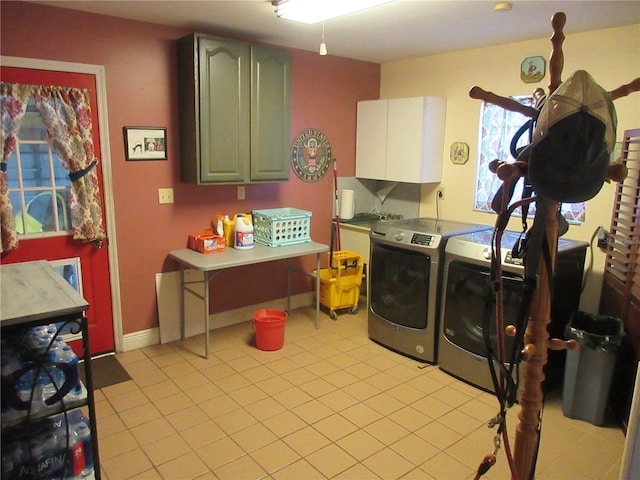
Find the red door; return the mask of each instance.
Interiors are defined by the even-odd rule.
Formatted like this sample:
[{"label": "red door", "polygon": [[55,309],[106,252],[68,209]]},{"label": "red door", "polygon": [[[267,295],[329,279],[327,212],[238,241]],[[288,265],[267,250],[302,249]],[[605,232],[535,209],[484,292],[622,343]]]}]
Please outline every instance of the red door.
[{"label": "red door", "polygon": [[[2,263],[12,263],[36,260],[55,260],[79,258],[80,264],[83,296],[91,306],[87,312],[89,328],[90,349],[92,355],[115,350],[113,315],[108,252],[106,239],[101,249],[92,244],[73,240],[70,234],[39,238],[21,239],[17,249],[2,254]],[[96,80],[95,75],[9,67],[0,67],[2,81],[38,85],[54,85],[89,89],[91,100],[94,149],[96,156],[100,158],[100,139],[97,109]],[[101,163],[97,162],[97,170],[101,192],[104,220],[104,194]],[[75,351],[82,350],[79,342],[73,346]]]}]

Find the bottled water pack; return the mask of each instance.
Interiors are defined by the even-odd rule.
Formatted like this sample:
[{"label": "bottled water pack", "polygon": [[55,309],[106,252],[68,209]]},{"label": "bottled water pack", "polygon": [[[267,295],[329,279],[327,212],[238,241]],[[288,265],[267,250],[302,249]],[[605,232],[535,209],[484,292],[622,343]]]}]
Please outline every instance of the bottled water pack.
[{"label": "bottled water pack", "polygon": [[78,358],[62,337],[58,336],[55,324],[29,329],[18,334],[3,336],[1,349],[2,407],[1,413],[3,425],[27,416],[36,414],[59,403],[66,407],[82,397],[82,387],[78,367]]},{"label": "bottled water pack", "polygon": [[89,480],[94,478],[94,468],[92,442],[89,422],[80,409],[46,418],[34,424],[23,426],[8,433],[6,441],[3,439],[2,458],[2,478],[9,480],[59,479],[70,480]]}]

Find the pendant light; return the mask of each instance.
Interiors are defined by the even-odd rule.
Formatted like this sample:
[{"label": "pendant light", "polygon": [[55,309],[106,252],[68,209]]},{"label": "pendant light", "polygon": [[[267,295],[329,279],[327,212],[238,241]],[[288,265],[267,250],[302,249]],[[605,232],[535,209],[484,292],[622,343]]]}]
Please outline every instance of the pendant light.
[{"label": "pendant light", "polygon": [[319,50],[319,55],[324,56],[328,54],[325,42],[324,21],[322,24],[322,35],[321,42]]}]

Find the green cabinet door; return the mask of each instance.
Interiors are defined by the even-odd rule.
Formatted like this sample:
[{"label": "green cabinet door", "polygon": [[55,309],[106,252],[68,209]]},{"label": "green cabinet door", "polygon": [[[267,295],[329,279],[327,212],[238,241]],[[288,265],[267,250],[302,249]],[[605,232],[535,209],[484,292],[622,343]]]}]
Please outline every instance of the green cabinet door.
[{"label": "green cabinet door", "polygon": [[291,66],[291,53],[286,50],[256,45],[252,45],[252,50],[251,143],[250,181],[260,181],[289,180],[289,175],[290,104]]},{"label": "green cabinet door", "polygon": [[182,181],[190,183],[202,184],[237,183],[289,180],[290,94],[291,54],[286,50],[195,34],[178,40],[178,49],[181,163]]},{"label": "green cabinet door", "polygon": [[250,55],[249,45],[236,42],[199,37],[199,63],[200,83],[199,87],[200,121],[200,179],[201,183],[220,182],[242,182],[246,179],[250,153]]}]

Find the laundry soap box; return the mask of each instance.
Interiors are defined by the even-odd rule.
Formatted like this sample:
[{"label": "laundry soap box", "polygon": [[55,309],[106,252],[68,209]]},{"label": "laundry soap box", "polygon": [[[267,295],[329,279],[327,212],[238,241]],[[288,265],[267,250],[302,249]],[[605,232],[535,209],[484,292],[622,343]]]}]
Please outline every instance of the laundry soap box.
[{"label": "laundry soap box", "polygon": [[224,237],[214,234],[213,229],[207,229],[199,234],[190,234],[188,240],[188,248],[202,253],[206,254],[224,251],[225,247],[225,241]]}]

